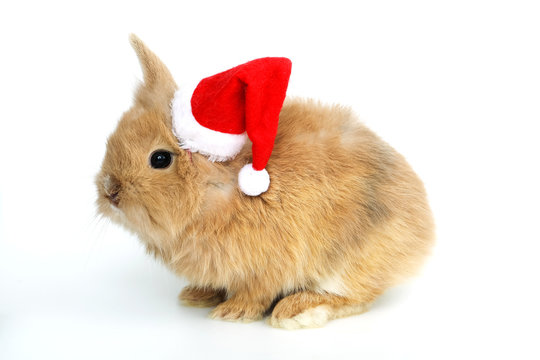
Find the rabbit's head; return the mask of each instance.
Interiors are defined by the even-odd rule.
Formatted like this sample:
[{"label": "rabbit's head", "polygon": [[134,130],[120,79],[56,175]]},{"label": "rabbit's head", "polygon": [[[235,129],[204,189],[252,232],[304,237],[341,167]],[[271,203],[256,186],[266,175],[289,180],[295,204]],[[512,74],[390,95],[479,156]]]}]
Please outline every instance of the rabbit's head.
[{"label": "rabbit's head", "polygon": [[108,139],[106,153],[101,169],[96,179],[98,194],[97,204],[99,213],[137,233],[152,239],[174,236],[193,214],[199,190],[194,179],[197,175],[194,163],[197,159],[191,153],[180,148],[171,128],[170,102],[174,95],[176,85],[169,71],[156,55],[149,50],[140,39],[133,35],[130,39],[140,61],[145,81],[137,89],[133,106],[121,118],[116,129]]}]

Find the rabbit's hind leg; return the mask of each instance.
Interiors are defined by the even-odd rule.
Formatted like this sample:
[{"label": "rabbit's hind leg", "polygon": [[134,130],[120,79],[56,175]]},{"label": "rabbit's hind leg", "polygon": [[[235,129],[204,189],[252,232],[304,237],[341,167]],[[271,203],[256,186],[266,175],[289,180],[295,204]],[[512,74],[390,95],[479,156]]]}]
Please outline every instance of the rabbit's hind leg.
[{"label": "rabbit's hind leg", "polygon": [[359,314],[368,310],[370,302],[364,302],[341,296],[327,293],[319,293],[311,291],[301,291],[285,297],[277,303],[268,321],[272,326],[281,328],[290,329],[321,327],[330,320],[355,314]]}]

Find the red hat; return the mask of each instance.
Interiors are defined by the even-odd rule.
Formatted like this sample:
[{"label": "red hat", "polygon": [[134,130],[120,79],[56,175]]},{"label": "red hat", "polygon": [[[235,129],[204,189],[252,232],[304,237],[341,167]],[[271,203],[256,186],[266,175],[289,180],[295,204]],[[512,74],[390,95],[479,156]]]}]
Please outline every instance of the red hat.
[{"label": "red hat", "polygon": [[256,196],[266,191],[269,186],[269,176],[265,168],[271,154],[278,126],[279,116],[285,97],[292,65],[290,59],[268,57],[251,61],[200,81],[193,92],[183,89],[176,91],[172,104],[173,131],[179,140],[182,148],[208,156],[211,161],[225,161],[234,158],[244,146],[247,136],[252,142],[253,163],[245,166],[240,170],[238,182],[241,189],[246,195]]}]

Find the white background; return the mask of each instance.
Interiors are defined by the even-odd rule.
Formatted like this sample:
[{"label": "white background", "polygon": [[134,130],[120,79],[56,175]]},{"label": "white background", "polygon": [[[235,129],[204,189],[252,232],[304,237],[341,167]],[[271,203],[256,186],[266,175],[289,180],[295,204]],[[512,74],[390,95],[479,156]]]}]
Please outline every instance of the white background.
[{"label": "white background", "polygon": [[[0,359],[193,359],[200,358],[271,359],[304,358],[327,359],[540,358],[538,346],[539,328],[540,173],[539,169],[540,73],[540,13],[537,1],[393,1],[354,2],[231,1],[104,2],[2,1],[0,13]],[[294,331],[275,330],[262,321],[245,325],[207,319],[208,310],[179,306],[176,296],[185,284],[145,254],[138,240],[110,223],[95,219],[93,178],[104,154],[105,140],[130,102],[140,71],[127,39],[130,32],[138,34],[168,65],[179,83],[189,79],[198,79],[260,56],[289,56],[294,64],[288,93],[351,105],[363,121],[406,156],[425,182],[437,222],[439,243],[420,276],[384,294],[369,313],[332,322],[322,329]]]}]

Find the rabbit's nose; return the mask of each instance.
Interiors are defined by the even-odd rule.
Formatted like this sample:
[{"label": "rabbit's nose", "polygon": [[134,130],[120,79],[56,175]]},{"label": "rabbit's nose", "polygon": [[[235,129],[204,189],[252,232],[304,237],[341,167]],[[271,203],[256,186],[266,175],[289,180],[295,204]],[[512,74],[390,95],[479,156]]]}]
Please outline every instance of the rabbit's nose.
[{"label": "rabbit's nose", "polygon": [[105,196],[114,206],[118,206],[120,202],[120,194],[121,186],[119,181],[114,177],[110,175],[107,175],[104,179],[104,184]]}]

